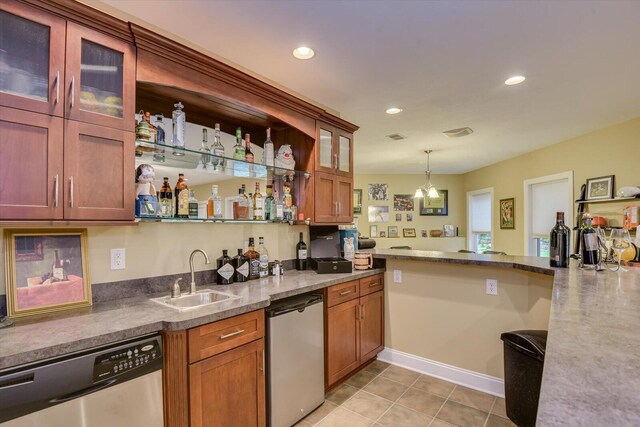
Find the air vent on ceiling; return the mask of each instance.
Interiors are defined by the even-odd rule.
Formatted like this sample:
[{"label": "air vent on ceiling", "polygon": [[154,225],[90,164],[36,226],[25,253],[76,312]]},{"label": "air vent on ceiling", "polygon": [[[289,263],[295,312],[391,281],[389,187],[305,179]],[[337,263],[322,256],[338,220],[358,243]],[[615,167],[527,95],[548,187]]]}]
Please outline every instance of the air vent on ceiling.
[{"label": "air vent on ceiling", "polygon": [[391,134],[386,136],[386,137],[391,139],[397,141],[405,139],[405,137],[397,133],[393,134]]},{"label": "air vent on ceiling", "polygon": [[465,136],[469,135],[473,133],[472,129],[468,127],[462,127],[464,128],[460,128],[444,131],[443,133],[447,136],[451,138],[456,138]]}]

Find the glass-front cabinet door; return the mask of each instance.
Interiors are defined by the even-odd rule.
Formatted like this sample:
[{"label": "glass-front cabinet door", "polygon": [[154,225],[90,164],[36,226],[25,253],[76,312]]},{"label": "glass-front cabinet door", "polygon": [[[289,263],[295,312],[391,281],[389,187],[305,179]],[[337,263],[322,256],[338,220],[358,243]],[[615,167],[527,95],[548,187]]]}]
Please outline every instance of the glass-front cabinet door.
[{"label": "glass-front cabinet door", "polygon": [[335,129],[332,127],[322,123],[318,123],[317,128],[317,139],[316,143],[318,148],[316,151],[316,171],[320,171],[330,173],[335,173],[337,154],[334,149],[334,142]]},{"label": "glass-front cabinet door", "polygon": [[65,41],[65,20],[39,11],[29,6],[18,3],[12,0],[3,0],[0,4],[0,105],[57,116],[63,116],[63,92]]},{"label": "glass-front cabinet door", "polygon": [[92,123],[119,129],[134,130],[134,111],[135,81],[134,66],[135,62],[134,49],[130,44],[68,22],[67,33],[67,53],[66,86],[68,92],[67,117],[75,120]]},{"label": "glass-front cabinet door", "polygon": [[337,174],[347,176],[352,176],[352,135],[350,134],[342,133],[338,133],[337,149],[338,153],[337,166]]}]

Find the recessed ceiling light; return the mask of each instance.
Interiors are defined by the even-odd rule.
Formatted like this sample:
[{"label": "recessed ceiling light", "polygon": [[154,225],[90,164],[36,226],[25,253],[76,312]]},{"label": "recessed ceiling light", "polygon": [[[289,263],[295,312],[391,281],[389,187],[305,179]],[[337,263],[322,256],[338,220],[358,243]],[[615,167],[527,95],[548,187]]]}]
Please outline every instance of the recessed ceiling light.
[{"label": "recessed ceiling light", "polygon": [[525,81],[526,78],[523,76],[514,76],[509,78],[505,81],[506,86],[507,85],[516,85],[521,83]]},{"label": "recessed ceiling light", "polygon": [[297,58],[298,59],[307,60],[305,59],[310,59],[315,56],[315,54],[314,50],[310,48],[305,46],[301,46],[293,50],[293,56]]},{"label": "recessed ceiling light", "polygon": [[385,112],[388,114],[392,114],[390,115],[397,114],[403,111],[403,109],[398,107],[390,107],[392,108],[388,108]]}]

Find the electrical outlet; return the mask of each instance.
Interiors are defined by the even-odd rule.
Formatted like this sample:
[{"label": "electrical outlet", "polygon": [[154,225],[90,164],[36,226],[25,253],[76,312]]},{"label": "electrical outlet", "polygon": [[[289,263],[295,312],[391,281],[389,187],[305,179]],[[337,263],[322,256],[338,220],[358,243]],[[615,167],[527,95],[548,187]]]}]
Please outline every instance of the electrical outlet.
[{"label": "electrical outlet", "polygon": [[110,249],[110,260],[111,270],[118,270],[125,269],[125,248]]},{"label": "electrical outlet", "polygon": [[393,272],[393,279],[394,283],[402,283],[402,271],[400,270],[394,269]]},{"label": "electrical outlet", "polygon": [[491,295],[498,295],[498,283],[496,279],[487,279],[486,282],[486,294]]}]

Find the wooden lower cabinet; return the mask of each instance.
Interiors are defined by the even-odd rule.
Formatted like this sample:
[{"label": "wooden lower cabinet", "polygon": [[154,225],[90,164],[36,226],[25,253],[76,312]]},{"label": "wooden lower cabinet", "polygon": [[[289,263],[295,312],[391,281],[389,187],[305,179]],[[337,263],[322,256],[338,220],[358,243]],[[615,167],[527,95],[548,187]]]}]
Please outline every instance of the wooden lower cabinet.
[{"label": "wooden lower cabinet", "polygon": [[327,325],[326,332],[327,336],[326,361],[327,365],[325,375],[327,385],[333,384],[352,371],[360,365],[360,352],[359,307],[359,300],[355,299],[350,301],[336,305],[327,309],[326,318]]},{"label": "wooden lower cabinet", "polygon": [[377,355],[384,347],[384,291],[378,291],[360,298],[361,310],[360,333],[360,340],[361,352],[360,363],[363,364]]}]

